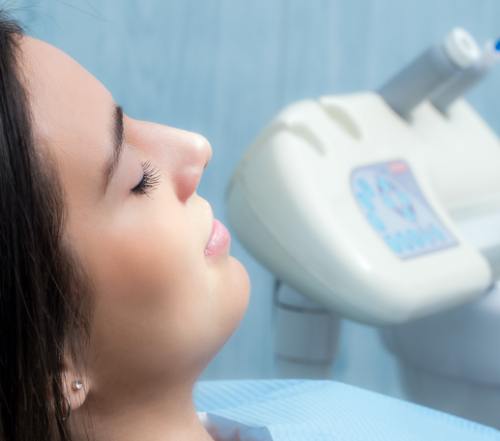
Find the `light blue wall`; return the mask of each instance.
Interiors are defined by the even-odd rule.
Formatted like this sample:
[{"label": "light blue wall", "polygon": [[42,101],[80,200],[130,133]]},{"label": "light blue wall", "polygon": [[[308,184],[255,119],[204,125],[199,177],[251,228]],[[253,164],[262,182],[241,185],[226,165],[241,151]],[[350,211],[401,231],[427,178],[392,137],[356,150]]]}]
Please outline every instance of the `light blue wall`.
[{"label": "light blue wall", "polygon": [[[276,112],[288,103],[305,97],[375,88],[413,57],[456,25],[460,25],[471,31],[480,41],[500,35],[500,2],[496,0],[226,0],[46,0],[36,2],[20,0],[9,4],[20,5],[16,15],[23,20],[31,34],[48,41],[69,53],[104,83],[131,116],[202,132],[213,144],[214,156],[201,184],[200,194],[212,202],[217,217],[226,220],[223,192],[232,171],[246,147]],[[243,250],[234,239],[232,252],[246,264],[252,280],[252,296],[248,312],[240,328],[204,374],[205,378],[273,377],[271,288],[273,277]],[[367,327],[345,321],[337,363],[334,370],[335,378],[387,393],[399,394],[394,361],[380,346],[377,335]],[[470,99],[494,128],[500,133],[500,68],[470,94]]]}]

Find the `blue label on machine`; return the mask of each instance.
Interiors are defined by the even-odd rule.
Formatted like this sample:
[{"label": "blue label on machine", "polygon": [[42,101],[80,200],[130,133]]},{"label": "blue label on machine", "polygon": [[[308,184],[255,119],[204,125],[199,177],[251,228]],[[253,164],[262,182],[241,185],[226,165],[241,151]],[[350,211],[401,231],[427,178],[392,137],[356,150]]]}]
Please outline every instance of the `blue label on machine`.
[{"label": "blue label on machine", "polygon": [[404,259],[415,257],[458,245],[457,239],[447,230],[425,198],[407,162],[400,160],[374,164],[357,168],[351,173],[351,185],[353,193],[368,222],[379,236],[394,253]]}]

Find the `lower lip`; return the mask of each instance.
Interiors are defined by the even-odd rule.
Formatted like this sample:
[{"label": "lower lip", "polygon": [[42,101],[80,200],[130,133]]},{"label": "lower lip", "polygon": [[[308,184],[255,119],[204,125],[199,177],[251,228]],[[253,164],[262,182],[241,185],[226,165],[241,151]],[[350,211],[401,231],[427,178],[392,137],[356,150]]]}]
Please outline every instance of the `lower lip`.
[{"label": "lower lip", "polygon": [[223,254],[228,251],[230,245],[231,237],[229,232],[225,226],[218,219],[214,219],[212,231],[211,235],[207,244],[205,248],[204,252],[206,256],[213,256]]}]

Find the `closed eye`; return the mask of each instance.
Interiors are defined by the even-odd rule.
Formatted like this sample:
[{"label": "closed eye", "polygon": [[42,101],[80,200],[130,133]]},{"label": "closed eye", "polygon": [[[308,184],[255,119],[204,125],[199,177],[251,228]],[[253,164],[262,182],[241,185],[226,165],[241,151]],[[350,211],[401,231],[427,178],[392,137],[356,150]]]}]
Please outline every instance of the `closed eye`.
[{"label": "closed eye", "polygon": [[140,181],[131,191],[136,194],[148,195],[151,191],[157,187],[161,180],[161,175],[159,169],[153,166],[150,160],[141,163],[143,169],[143,175]]}]

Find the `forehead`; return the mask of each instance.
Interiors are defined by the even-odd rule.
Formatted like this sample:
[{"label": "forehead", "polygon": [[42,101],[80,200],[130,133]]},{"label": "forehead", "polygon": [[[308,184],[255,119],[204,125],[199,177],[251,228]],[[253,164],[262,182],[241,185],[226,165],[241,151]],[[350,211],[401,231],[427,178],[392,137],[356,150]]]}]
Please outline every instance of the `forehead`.
[{"label": "forehead", "polygon": [[[30,99],[39,135],[50,137],[58,132],[58,129],[70,128],[70,132],[78,136],[78,128],[75,124],[75,117],[89,121],[100,119],[107,113],[112,102],[112,98],[104,86],[93,76],[72,58],[57,48],[40,40],[27,36],[22,38],[21,49],[22,68],[27,81],[30,94]],[[108,107],[104,106],[107,100]]]},{"label": "forehead", "polygon": [[54,46],[26,35],[21,42],[20,65],[28,92],[33,116],[35,140],[38,148],[47,148],[58,163],[61,177],[66,183],[67,191],[78,191],[78,185],[88,184],[89,176],[98,164],[102,164],[109,152],[111,112],[114,104],[113,97],[99,81],[72,58]]}]

